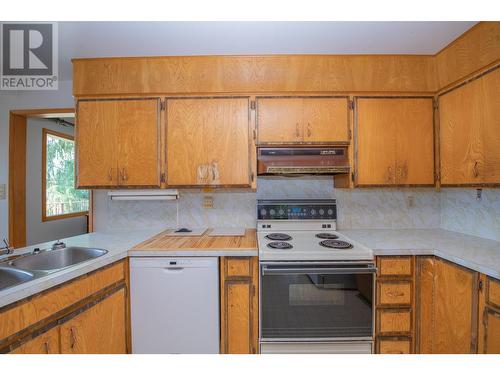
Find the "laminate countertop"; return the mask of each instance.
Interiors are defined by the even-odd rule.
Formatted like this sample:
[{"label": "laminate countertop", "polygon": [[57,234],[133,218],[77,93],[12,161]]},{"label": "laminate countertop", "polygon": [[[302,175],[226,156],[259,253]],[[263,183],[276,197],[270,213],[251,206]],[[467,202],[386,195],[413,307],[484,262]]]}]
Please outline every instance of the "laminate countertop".
[{"label": "laminate countertop", "polygon": [[[106,232],[95,232],[62,239],[66,243],[67,247],[72,246],[99,248],[109,250],[106,254],[102,256],[47,275],[37,279],[0,291],[0,308],[83,275],[130,256],[258,256],[258,251],[256,241],[255,229],[246,229],[245,236],[235,237],[230,236],[216,237],[209,237],[205,235],[201,237],[168,237],[168,240],[162,241],[163,235],[170,231],[156,228],[143,230],[117,230]],[[50,248],[55,241],[52,241],[22,248],[15,249],[14,256],[32,252],[37,247],[43,249]],[[150,249],[136,250],[137,244],[149,244]],[[6,257],[0,257],[0,261]]]},{"label": "laminate countertop", "polygon": [[479,272],[500,279],[500,242],[483,238],[440,229],[368,229],[364,230],[339,230],[342,234],[372,249],[375,256],[380,255],[434,255]]}]

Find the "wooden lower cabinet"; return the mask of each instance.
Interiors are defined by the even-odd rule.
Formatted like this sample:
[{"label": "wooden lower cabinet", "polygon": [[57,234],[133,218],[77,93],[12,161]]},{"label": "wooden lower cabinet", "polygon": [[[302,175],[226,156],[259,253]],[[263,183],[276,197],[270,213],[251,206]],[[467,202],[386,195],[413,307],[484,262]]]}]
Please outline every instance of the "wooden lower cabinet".
[{"label": "wooden lower cabinet", "polygon": [[258,352],[258,257],[220,257],[220,275],[221,331],[221,339],[220,352],[224,354],[253,354]]},{"label": "wooden lower cabinet", "polygon": [[126,298],[124,288],[117,291],[113,294],[61,325],[60,329],[61,343],[61,354],[124,354],[127,352],[126,343],[125,304]]},{"label": "wooden lower cabinet", "polygon": [[376,257],[377,267],[376,296],[375,333],[375,352],[379,354],[408,354],[413,353],[414,331],[414,266],[415,258],[412,256],[380,256]]},{"label": "wooden lower cabinet", "polygon": [[9,353],[14,354],[56,354],[60,353],[60,346],[59,327],[55,327],[46,332],[39,335],[22,344]]},{"label": "wooden lower cabinet", "polygon": [[478,353],[483,354],[500,354],[500,281],[484,275],[481,275],[480,280],[479,309],[478,342]]},{"label": "wooden lower cabinet", "polygon": [[419,311],[417,316],[418,328],[418,352],[425,354],[435,353],[442,354],[456,354],[477,353],[478,297],[478,287],[479,273],[435,257],[421,257],[419,261],[417,306]]},{"label": "wooden lower cabinet", "polygon": [[86,354],[116,354],[129,352],[130,346],[127,342],[129,330],[127,284],[127,260],[122,260],[105,267],[15,303],[11,306],[0,307],[0,353],[25,354],[55,354],[59,353]]}]

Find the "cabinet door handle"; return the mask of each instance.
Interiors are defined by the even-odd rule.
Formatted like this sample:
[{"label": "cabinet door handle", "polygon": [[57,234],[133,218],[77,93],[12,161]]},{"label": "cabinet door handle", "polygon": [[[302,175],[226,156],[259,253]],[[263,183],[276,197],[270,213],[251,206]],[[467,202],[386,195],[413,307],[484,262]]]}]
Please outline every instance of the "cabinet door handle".
[{"label": "cabinet door handle", "polygon": [[70,348],[73,349],[76,345],[77,341],[76,334],[76,329],[75,327],[71,327],[70,330]]},{"label": "cabinet door handle", "polygon": [[300,136],[299,128],[299,124],[297,121],[296,126],[296,137],[299,138]]},{"label": "cabinet door handle", "polygon": [[308,121],[307,126],[307,136],[310,137],[311,137],[312,133],[310,128],[310,124]]},{"label": "cabinet door handle", "polygon": [[387,169],[388,173],[388,177],[387,179],[389,183],[393,182],[394,178],[393,174],[393,170],[391,166],[390,165]]},{"label": "cabinet door handle", "polygon": [[478,163],[476,160],[473,167],[473,175],[476,179],[479,175],[478,167]]},{"label": "cabinet door handle", "polygon": [[109,180],[111,181],[113,180],[112,171],[113,173],[113,168],[109,168],[108,175]]},{"label": "cabinet door handle", "polygon": [[124,168],[122,168],[121,171],[121,175],[122,181],[126,181],[128,177],[126,173],[126,169]]},{"label": "cabinet door handle", "polygon": [[50,354],[50,345],[48,341],[45,341],[44,344],[44,346],[46,354]]}]

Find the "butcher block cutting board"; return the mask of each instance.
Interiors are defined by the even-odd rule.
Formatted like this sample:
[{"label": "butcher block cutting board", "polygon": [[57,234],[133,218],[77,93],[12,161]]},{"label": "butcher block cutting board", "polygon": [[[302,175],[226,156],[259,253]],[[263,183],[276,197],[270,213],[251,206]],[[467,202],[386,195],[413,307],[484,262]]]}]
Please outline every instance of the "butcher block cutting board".
[{"label": "butcher block cutting board", "polygon": [[245,229],[244,236],[209,236],[210,231],[206,231],[202,236],[174,236],[168,235],[174,230],[167,230],[135,246],[130,250],[139,251],[167,251],[198,250],[257,250],[256,229]]},{"label": "butcher block cutting board", "polygon": [[208,234],[210,237],[215,236],[244,236],[245,234],[245,228],[215,228],[211,230],[210,230]]}]

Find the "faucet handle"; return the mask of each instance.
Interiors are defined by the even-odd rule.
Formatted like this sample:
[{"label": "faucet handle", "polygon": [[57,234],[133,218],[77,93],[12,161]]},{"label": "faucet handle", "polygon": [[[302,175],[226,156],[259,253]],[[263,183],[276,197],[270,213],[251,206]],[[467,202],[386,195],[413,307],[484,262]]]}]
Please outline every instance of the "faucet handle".
[{"label": "faucet handle", "polygon": [[4,236],[3,241],[6,246],[6,248],[10,248],[10,246],[8,241]]},{"label": "faucet handle", "polygon": [[61,249],[66,247],[66,244],[60,240],[57,240],[52,246],[51,248],[52,250]]},{"label": "faucet handle", "polygon": [[10,245],[7,239],[4,236],[3,241],[5,245],[5,247],[3,248],[6,252],[6,254],[12,254],[14,252],[14,248],[10,246]]}]

